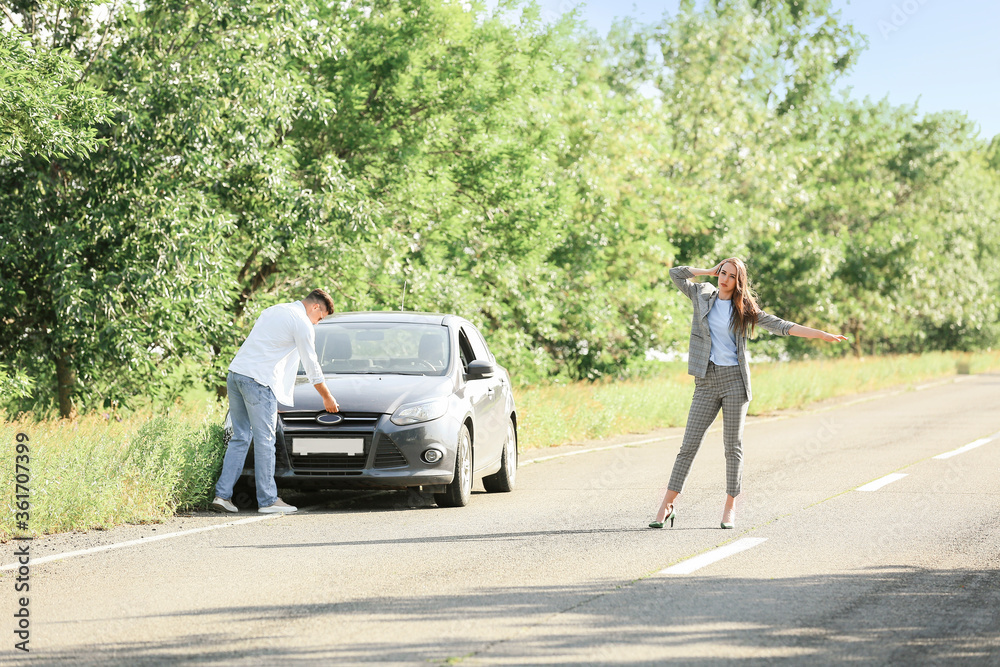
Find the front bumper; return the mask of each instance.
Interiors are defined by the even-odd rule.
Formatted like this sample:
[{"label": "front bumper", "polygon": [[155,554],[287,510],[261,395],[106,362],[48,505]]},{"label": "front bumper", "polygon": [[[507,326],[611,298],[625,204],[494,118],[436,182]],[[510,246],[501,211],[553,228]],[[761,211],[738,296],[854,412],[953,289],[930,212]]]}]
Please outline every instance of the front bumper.
[{"label": "front bumper", "polygon": [[[275,478],[278,486],[301,488],[358,489],[398,489],[446,485],[452,483],[460,422],[447,416],[419,424],[400,426],[393,424],[386,414],[344,413],[345,420],[335,426],[322,425],[315,422],[316,412],[297,411],[280,413],[276,452]],[[360,439],[364,445],[361,453],[301,452],[314,449],[313,443],[322,442],[327,444],[348,441],[355,447]],[[438,449],[443,455],[439,461],[430,464],[423,460],[422,453],[431,448]],[[255,478],[252,454],[245,463],[243,477],[249,480]]]}]

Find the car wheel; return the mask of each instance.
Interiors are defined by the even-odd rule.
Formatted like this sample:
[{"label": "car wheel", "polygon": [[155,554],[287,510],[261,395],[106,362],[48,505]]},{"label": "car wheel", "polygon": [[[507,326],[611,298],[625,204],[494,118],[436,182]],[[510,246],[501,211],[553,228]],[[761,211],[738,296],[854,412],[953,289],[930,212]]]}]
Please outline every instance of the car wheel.
[{"label": "car wheel", "polygon": [[508,419],[507,433],[503,448],[500,470],[496,473],[483,478],[483,485],[487,492],[511,492],[515,485],[518,461],[517,440],[516,432],[513,421]]},{"label": "car wheel", "polygon": [[472,448],[471,437],[467,426],[463,425],[460,431],[456,453],[455,473],[453,480],[446,488],[445,493],[435,493],[435,500],[440,507],[462,507],[468,504],[472,486]]},{"label": "car wheel", "polygon": [[256,489],[254,483],[240,478],[234,486],[231,501],[239,510],[248,510],[255,509],[257,505],[256,498]]}]

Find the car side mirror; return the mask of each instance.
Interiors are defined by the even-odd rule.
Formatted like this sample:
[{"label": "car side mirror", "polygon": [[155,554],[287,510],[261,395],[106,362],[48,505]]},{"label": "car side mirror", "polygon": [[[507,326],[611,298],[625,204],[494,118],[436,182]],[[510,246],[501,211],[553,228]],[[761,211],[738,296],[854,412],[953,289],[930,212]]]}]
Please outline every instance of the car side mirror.
[{"label": "car side mirror", "polygon": [[489,378],[493,377],[496,371],[496,366],[491,362],[484,360],[474,360],[469,363],[465,379],[470,380]]}]

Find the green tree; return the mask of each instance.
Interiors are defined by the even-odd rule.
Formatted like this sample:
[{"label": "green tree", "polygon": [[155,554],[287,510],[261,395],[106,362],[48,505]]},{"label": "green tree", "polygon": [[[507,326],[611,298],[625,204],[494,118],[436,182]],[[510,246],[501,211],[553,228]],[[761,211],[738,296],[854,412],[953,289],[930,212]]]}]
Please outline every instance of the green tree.
[{"label": "green tree", "polygon": [[[89,19],[88,14],[97,3],[75,0],[56,7],[35,2],[13,2],[3,7],[5,25],[0,28],[0,170],[16,169],[16,161],[22,157],[61,160],[73,155],[86,156],[99,148],[98,126],[108,122],[116,107],[104,93],[87,78],[89,64],[101,53],[105,39],[95,37],[100,26]],[[27,294],[15,284],[20,267],[11,252],[17,244],[18,229],[14,220],[4,219],[0,226],[0,290],[6,291],[13,287],[18,296]],[[22,399],[31,396],[34,383],[21,366],[12,374],[0,368],[0,394],[6,398]],[[22,334],[15,328],[7,333],[9,344],[19,344]]]},{"label": "green tree", "polygon": [[[669,284],[665,268],[674,263],[706,264],[733,253],[748,258],[766,308],[795,321],[849,331],[857,353],[996,344],[998,332],[995,273],[985,269],[998,252],[998,141],[980,142],[960,114],[918,116],[914,108],[831,95],[835,82],[853,64],[864,42],[832,9],[830,0],[685,1],[677,15],[650,26],[621,23],[602,41],[571,18],[548,26],[536,6],[511,0],[490,13],[483,4],[428,0],[352,3],[154,0],[91,13],[91,4],[13,4],[0,56],[12,72],[0,81],[5,152],[0,158],[0,361],[5,397],[35,381],[35,395],[17,407],[57,405],[62,415],[108,403],[169,397],[193,381],[219,386],[226,365],[260,309],[320,286],[334,291],[342,309],[415,309],[457,312],[482,325],[520,382],[624,373],[651,348],[684,348],[686,310]],[[760,351],[806,353],[813,348],[798,339],[760,343]]]},{"label": "green tree", "polygon": [[13,233],[3,239],[14,270],[4,282],[5,332],[13,343],[2,355],[40,378],[52,377],[62,415],[72,414],[75,401],[90,406],[166,389],[158,378],[198,361],[208,381],[216,381],[257,310],[319,282],[334,286],[352,306],[394,306],[406,279],[412,306],[453,310],[506,325],[506,307],[518,297],[505,289],[528,285],[546,250],[553,178],[545,148],[551,133],[534,110],[561,78],[550,66],[557,40],[530,14],[516,24],[453,3],[426,1],[331,8],[317,3],[154,3],[120,11],[113,53],[93,65],[93,74],[123,109],[105,135],[106,145],[89,160],[23,161],[5,172],[0,208]]},{"label": "green tree", "polygon": [[[0,157],[0,163],[24,156],[52,156],[64,158],[68,155],[88,155],[99,146],[97,126],[108,121],[114,108],[109,99],[87,79],[87,69],[68,46],[80,33],[79,26],[69,26],[50,16],[35,3],[15,3],[12,8],[5,8],[6,28],[0,27]],[[70,2],[70,14],[85,11],[92,3]]]}]

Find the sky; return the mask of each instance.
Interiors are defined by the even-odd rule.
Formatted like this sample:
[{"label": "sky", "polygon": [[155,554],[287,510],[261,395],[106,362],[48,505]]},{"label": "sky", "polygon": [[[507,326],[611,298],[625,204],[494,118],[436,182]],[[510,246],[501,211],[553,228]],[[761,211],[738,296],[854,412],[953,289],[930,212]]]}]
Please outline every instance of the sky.
[{"label": "sky", "polygon": [[[852,97],[880,100],[886,96],[893,105],[916,104],[920,114],[948,110],[964,111],[979,127],[980,137],[988,139],[1000,133],[1000,1],[987,0],[834,0],[833,5],[843,18],[868,38],[869,43],[852,72],[838,88],[851,87]],[[679,0],[536,0],[544,15],[553,18],[578,6],[582,20],[604,36],[617,16],[630,16],[644,23],[656,22],[666,12],[676,14]]]}]

